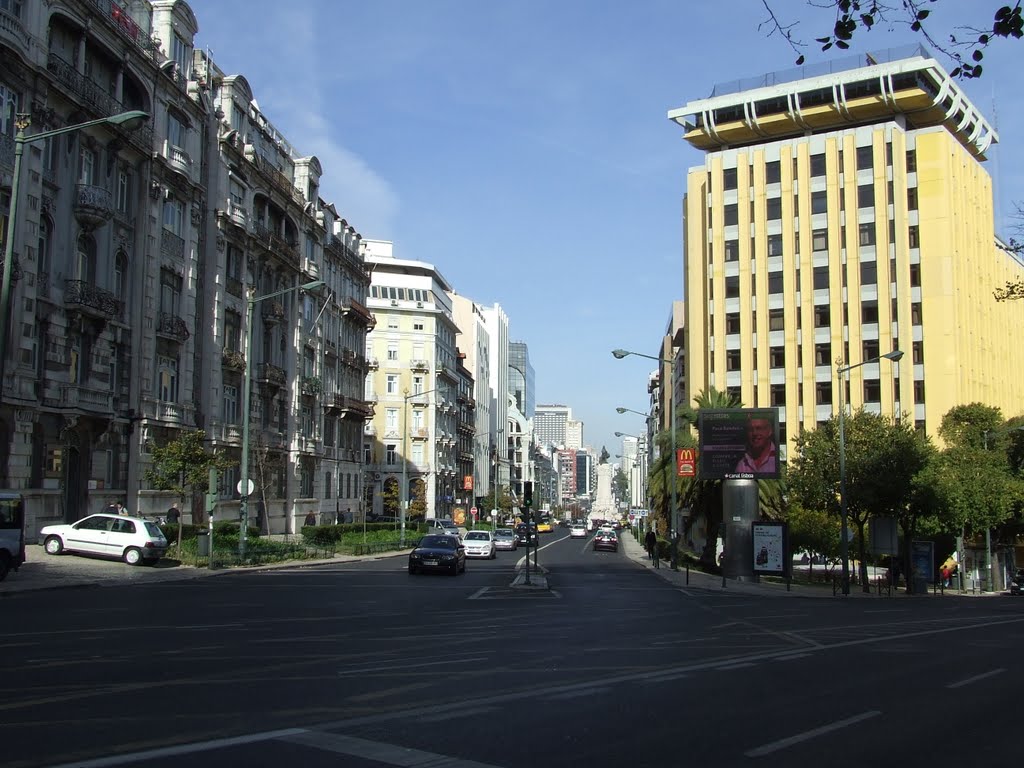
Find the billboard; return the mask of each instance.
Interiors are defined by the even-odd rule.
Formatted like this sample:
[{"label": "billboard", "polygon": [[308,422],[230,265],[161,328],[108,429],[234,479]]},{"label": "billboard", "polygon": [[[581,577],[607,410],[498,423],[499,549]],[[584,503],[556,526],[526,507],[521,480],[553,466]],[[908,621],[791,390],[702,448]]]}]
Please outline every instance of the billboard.
[{"label": "billboard", "polygon": [[761,575],[773,575],[784,576],[788,574],[788,569],[791,559],[788,555],[788,531],[787,524],[782,522],[762,523],[752,523],[753,573]]},{"label": "billboard", "polygon": [[778,410],[774,408],[731,408],[727,409],[700,409],[698,422],[699,438],[698,446],[699,476],[701,480],[746,479],[779,479],[777,448],[779,441],[779,429]]}]

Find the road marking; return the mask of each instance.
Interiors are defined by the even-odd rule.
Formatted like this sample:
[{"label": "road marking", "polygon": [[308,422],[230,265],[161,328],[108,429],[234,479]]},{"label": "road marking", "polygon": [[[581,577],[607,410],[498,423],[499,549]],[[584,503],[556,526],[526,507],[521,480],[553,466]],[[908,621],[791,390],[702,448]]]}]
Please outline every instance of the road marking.
[{"label": "road marking", "polygon": [[472,600],[474,599],[478,599],[489,591],[490,587],[482,587],[470,596],[468,599]]},{"label": "road marking", "polygon": [[[438,662],[430,661],[431,662],[412,664],[388,664],[383,671],[379,664],[376,665],[344,670],[337,672],[338,677],[343,677],[351,675],[364,674],[368,672],[372,672],[391,671],[399,669],[410,669],[436,666]],[[490,657],[472,657],[474,658],[454,659],[450,660],[450,664],[454,665],[471,662],[486,661]]]},{"label": "road marking", "polygon": [[546,699],[560,701],[591,696],[597,694],[603,694],[608,693],[610,689],[607,687],[592,687],[563,693],[545,697]]},{"label": "road marking", "polygon": [[755,666],[754,662],[740,662],[742,663],[727,664],[721,665],[716,668],[722,671],[728,671],[750,667]]},{"label": "road marking", "polygon": [[808,653],[796,653],[776,657],[775,661],[787,661],[801,659],[811,655]]},{"label": "road marking", "polygon": [[422,723],[428,723],[441,722],[453,719],[470,717],[479,714],[498,711],[499,707],[491,706],[489,707],[481,707],[475,708],[471,711],[464,710],[462,711],[455,710],[433,715],[427,715],[420,717],[418,721]]},{"label": "road marking", "polygon": [[853,725],[881,714],[881,711],[873,710],[810,730],[787,738],[758,747],[743,754],[748,757],[761,757],[822,735]]},{"label": "road marking", "polygon": [[947,689],[956,689],[973,683],[1002,673],[1007,670],[1004,668],[999,668],[983,673],[946,685]]},{"label": "road marking", "polygon": [[301,731],[280,740],[328,752],[361,758],[378,763],[399,766],[431,766],[431,768],[497,768],[491,765],[430,752],[343,735],[321,732]]}]

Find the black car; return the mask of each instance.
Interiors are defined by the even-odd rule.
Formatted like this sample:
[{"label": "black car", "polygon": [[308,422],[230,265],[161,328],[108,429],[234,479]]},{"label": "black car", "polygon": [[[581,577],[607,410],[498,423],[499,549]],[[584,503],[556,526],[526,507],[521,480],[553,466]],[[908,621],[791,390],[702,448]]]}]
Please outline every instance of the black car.
[{"label": "black car", "polygon": [[443,534],[431,534],[423,537],[415,548],[410,552],[408,564],[408,573],[413,574],[430,570],[438,570],[447,572],[453,576],[465,571],[466,562],[465,551],[460,537]]},{"label": "black car", "polygon": [[516,537],[520,546],[536,546],[538,542],[538,535],[536,525],[524,523],[521,523],[516,526],[515,531]]},{"label": "black car", "polygon": [[1017,569],[1015,572],[1009,585],[1009,590],[1011,595],[1020,595],[1024,594],[1024,569]]}]

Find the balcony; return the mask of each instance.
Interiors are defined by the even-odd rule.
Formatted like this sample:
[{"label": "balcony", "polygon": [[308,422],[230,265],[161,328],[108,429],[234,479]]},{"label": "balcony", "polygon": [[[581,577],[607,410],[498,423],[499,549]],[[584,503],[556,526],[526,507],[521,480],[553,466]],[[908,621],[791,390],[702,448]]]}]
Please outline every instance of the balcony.
[{"label": "balcony", "polygon": [[259,172],[270,184],[274,188],[301,207],[306,202],[302,194],[294,185],[291,179],[275,167],[258,153],[253,145],[247,144],[242,150],[247,160],[254,165]]},{"label": "balcony", "polygon": [[427,360],[420,359],[416,359],[411,361],[410,366],[411,370],[416,371],[429,371],[429,364]]},{"label": "balcony", "polygon": [[245,368],[245,357],[243,353],[237,351],[225,349],[222,353],[222,366],[224,369],[231,370],[238,372],[244,372]]},{"label": "balcony", "polygon": [[160,400],[144,399],[143,404],[143,417],[152,420],[183,426],[194,426],[194,406]]},{"label": "balcony", "polygon": [[379,369],[379,360],[375,357],[368,357],[367,360],[368,368],[371,370],[375,370]]},{"label": "balcony", "polygon": [[161,255],[180,261],[184,259],[185,243],[184,239],[167,229],[162,227],[161,234]]},{"label": "balcony", "polygon": [[65,280],[64,293],[64,303],[66,307],[72,307],[88,315],[106,320],[119,319],[123,317],[124,303],[111,292],[97,287],[86,281],[80,280]]},{"label": "balcony", "polygon": [[257,221],[252,224],[252,232],[256,240],[268,250],[296,269],[300,269],[300,258],[296,244],[288,242],[280,235],[268,229],[264,223]]},{"label": "balcony", "polygon": [[237,444],[241,442],[242,427],[237,424],[214,421],[208,430],[211,437],[216,440],[220,440],[228,443]]},{"label": "balcony", "polygon": [[77,184],[75,200],[73,208],[76,218],[83,228],[90,231],[104,224],[114,217],[114,211],[111,192],[102,187],[88,184]]},{"label": "balcony", "polygon": [[314,260],[304,257],[302,265],[302,272],[308,277],[310,281],[319,279],[320,275],[320,269],[318,264]]},{"label": "balcony", "polygon": [[261,304],[261,314],[264,322],[268,324],[274,324],[282,322],[285,318],[285,310],[284,306],[281,302],[273,301],[263,301]]},{"label": "balcony", "polygon": [[248,209],[238,205],[229,200],[226,213],[228,220],[242,229],[246,229],[248,224]]},{"label": "balcony", "polygon": [[352,298],[347,298],[342,305],[342,311],[343,317],[352,318],[367,328],[367,330],[371,330],[376,326],[376,321],[374,317],[366,307],[358,301]]},{"label": "balcony", "polygon": [[300,386],[301,388],[301,394],[307,396],[315,396],[320,394],[323,389],[322,381],[319,377],[311,376],[305,376],[301,378]]},{"label": "balcony", "polygon": [[361,271],[369,281],[370,274],[362,257],[335,235],[331,235],[325,243],[325,252],[345,263],[354,270]]},{"label": "balcony", "polygon": [[411,437],[415,440],[426,440],[429,436],[429,430],[420,428],[422,429],[415,429],[411,431]]},{"label": "balcony", "polygon": [[12,14],[5,11],[0,11],[0,40],[19,51],[21,57],[25,60],[30,60],[30,36],[18,18]]},{"label": "balcony", "polygon": [[257,382],[280,388],[284,386],[286,382],[286,374],[284,369],[269,363],[260,363],[257,367],[255,378]]},{"label": "balcony", "polygon": [[157,335],[179,342],[185,342],[191,337],[185,321],[181,318],[170,313],[159,312],[156,330]]},{"label": "balcony", "polygon": [[189,179],[191,179],[193,161],[189,154],[183,149],[172,144],[168,140],[164,140],[163,154],[168,163],[169,167]]},{"label": "balcony", "polygon": [[113,398],[110,389],[100,389],[70,384],[62,384],[60,390],[60,407],[110,415],[112,411]]}]

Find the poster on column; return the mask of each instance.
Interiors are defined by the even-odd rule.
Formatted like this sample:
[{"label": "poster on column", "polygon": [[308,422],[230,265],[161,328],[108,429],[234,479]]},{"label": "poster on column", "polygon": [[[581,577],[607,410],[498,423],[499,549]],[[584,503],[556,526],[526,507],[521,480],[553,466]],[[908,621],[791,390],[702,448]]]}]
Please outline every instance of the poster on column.
[{"label": "poster on column", "polygon": [[752,479],[778,479],[780,475],[777,448],[779,444],[779,421],[777,408],[752,409],[748,408],[731,408],[727,409],[700,409],[698,427],[699,433],[697,454],[700,480]]}]

